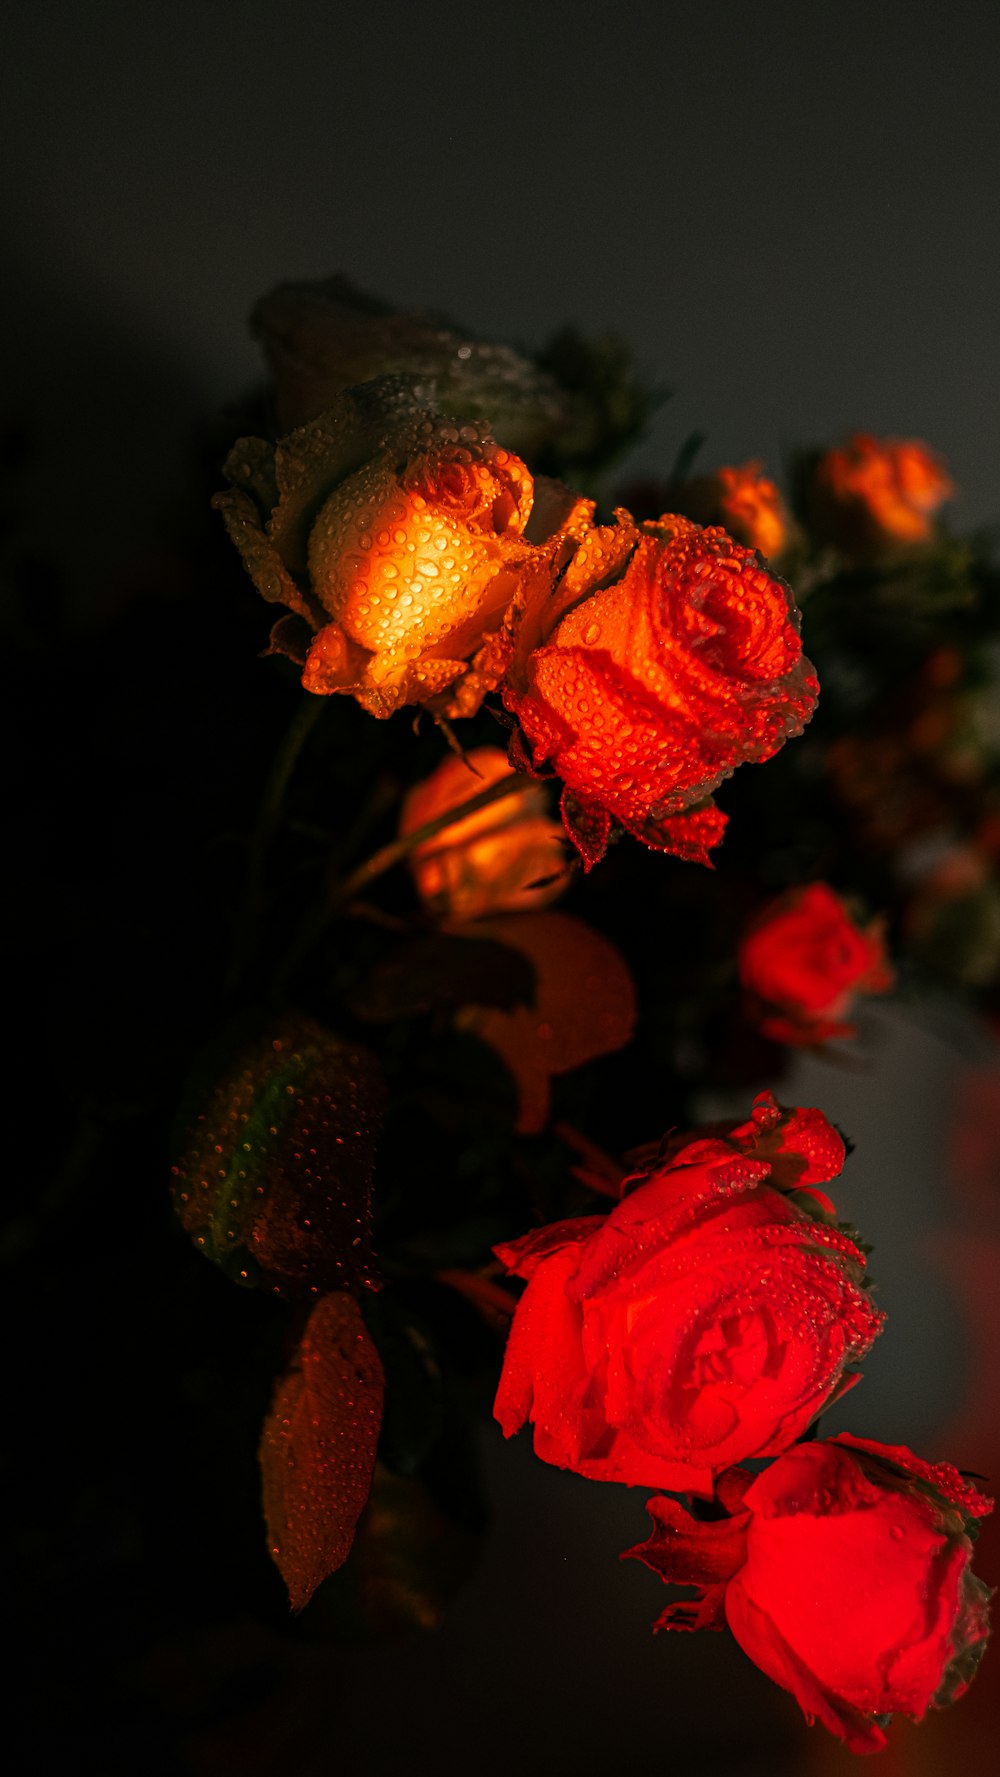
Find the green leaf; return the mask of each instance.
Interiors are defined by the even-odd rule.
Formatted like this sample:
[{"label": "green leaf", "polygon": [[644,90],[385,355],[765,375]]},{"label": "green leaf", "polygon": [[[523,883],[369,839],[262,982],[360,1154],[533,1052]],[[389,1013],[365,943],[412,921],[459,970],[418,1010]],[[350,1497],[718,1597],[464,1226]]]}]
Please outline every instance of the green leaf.
[{"label": "green leaf", "polygon": [[370,1241],[371,1192],[375,1142],[386,1098],[379,1065],[367,1049],[345,1042],[310,1019],[288,1013],[238,1055],[223,1076],[182,1123],[181,1155],[174,1169],[173,1197],[181,1222],[200,1250],[238,1283],[289,1295],[307,1295],[329,1287],[376,1287]]},{"label": "green leaf", "polygon": [[492,939],[467,937],[443,933],[422,934],[403,943],[394,954],[380,962],[354,992],[351,1004],[357,1015],[375,1023],[473,1004],[508,1009],[533,1002],[536,972],[528,957]]}]

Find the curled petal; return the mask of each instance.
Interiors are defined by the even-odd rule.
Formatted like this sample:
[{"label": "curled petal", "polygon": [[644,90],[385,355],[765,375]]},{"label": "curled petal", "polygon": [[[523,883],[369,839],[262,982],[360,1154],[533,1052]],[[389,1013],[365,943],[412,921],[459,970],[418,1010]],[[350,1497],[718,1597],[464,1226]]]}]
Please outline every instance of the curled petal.
[{"label": "curled petal", "polygon": [[[520,722],[538,767],[549,761],[591,823],[595,806],[647,844],[701,859],[720,837],[725,818],[704,804],[711,793],[741,762],[766,760],[811,717],[818,686],[799,643],[796,611],[788,588],[763,568],[758,557],[718,530],[703,530],[686,519],[671,517],[640,527],[621,511],[614,526],[596,526],[583,537],[547,599],[534,599],[521,613],[503,691],[504,701]],[[586,861],[591,861],[597,844],[580,844]],[[678,818],[695,809],[700,815],[678,825]]]}]

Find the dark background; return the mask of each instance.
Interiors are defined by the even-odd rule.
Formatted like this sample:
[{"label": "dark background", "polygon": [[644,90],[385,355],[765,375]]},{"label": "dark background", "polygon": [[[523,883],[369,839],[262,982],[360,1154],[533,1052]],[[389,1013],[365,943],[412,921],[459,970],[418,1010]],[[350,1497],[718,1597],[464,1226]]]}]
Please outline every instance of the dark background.
[{"label": "dark background", "polygon": [[[37,984],[20,1045],[34,1065],[18,1119],[29,1139],[10,1251],[26,1284],[11,1352],[16,1457],[45,1453],[19,1532],[30,1603],[14,1626],[36,1669],[33,1711],[18,1770],[59,1755],[66,1768],[305,1777],[335,1769],[629,1774],[661,1761],[675,1772],[846,1771],[852,1762],[814,1735],[797,1738],[795,1708],[724,1644],[652,1642],[656,1583],[614,1556],[644,1531],[638,1500],[540,1469],[526,1448],[485,1440],[498,1527],[489,1555],[442,1631],[378,1654],[317,1647],[286,1657],[249,1618],[220,1624],[198,1606],[202,1575],[185,1569],[185,1524],[196,1514],[201,1450],[170,1382],[185,1324],[157,1310],[156,1280],[170,1220],[148,1206],[160,1178],[163,1129],[142,1108],[181,1068],[185,1014],[176,992],[211,945],[189,862],[222,803],[237,825],[268,757],[279,699],[248,625],[233,633],[246,665],[228,704],[212,673],[229,634],[214,604],[208,498],[227,405],[259,375],[244,316],[274,282],[341,271],[395,302],[447,310],[481,333],[537,344],[563,321],[622,332],[648,376],[674,389],[635,463],[662,472],[692,428],[708,432],[705,465],[760,455],[777,471],[785,448],[860,429],[925,438],[945,454],[961,490],[956,527],[998,521],[998,12],[990,0],[930,8],[870,3],[459,5],[41,3],[5,23],[3,118],[8,263],[2,302],[5,575],[16,645],[8,702],[27,837],[18,860],[32,915],[13,934]],[[887,1255],[880,1272],[894,1328],[849,1419],[854,1429],[980,1466],[997,1445],[987,1339],[988,1288],[956,1287],[963,1250],[996,1251],[995,1200],[957,1195],[952,1094],[986,1073],[967,1025],[887,1014],[871,1024],[864,1077],[801,1076],[800,1101],[822,1103],[859,1141],[845,1203]],[[892,1771],[987,1770],[989,1662],[979,1697],[894,1746]],[[163,1524],[165,1599],[131,1596],[135,1537]],[[198,1315],[217,1291],[220,1351],[252,1329],[252,1309],[206,1266]],[[195,1544],[235,1572],[254,1527],[236,1511]],[[237,721],[246,766],[239,782],[226,777],[214,752]],[[77,1106],[118,1094],[119,1122],[96,1133]],[[55,1321],[55,1355],[36,1360]]]}]

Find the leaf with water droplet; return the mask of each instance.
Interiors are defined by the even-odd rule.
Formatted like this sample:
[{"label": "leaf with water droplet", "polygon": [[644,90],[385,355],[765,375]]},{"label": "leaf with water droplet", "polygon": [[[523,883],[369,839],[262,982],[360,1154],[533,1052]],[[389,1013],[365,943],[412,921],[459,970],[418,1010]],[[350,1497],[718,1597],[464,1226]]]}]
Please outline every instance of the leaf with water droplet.
[{"label": "leaf with water droplet", "polygon": [[290,1368],[279,1382],[263,1430],[259,1452],[269,1549],[284,1579],[293,1609],[301,1611],[323,1579],[342,1565],[350,1551],[358,1518],[369,1496],[382,1413],[384,1382],[382,1365],[354,1297],[335,1291],[318,1300]]},{"label": "leaf with water droplet", "polygon": [[377,1287],[370,1241],[371,1195],[375,1142],[384,1106],[384,1086],[376,1058],[360,1045],[348,1044],[312,1020],[292,1013],[276,1021],[257,1042],[247,1045],[208,1093],[193,1092],[194,1108],[181,1118],[180,1157],[174,1168],[173,1197],[181,1222],[200,1250],[241,1285],[267,1287],[282,1295],[302,1295],[332,1287]]}]

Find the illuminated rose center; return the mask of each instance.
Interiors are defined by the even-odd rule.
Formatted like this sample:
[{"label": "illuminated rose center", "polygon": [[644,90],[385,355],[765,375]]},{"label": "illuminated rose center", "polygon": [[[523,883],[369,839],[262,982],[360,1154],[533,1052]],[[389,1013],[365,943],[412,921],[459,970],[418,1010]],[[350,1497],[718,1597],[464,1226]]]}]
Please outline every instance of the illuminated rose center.
[{"label": "illuminated rose center", "polygon": [[690,1358],[690,1371],[680,1386],[687,1389],[701,1389],[718,1385],[735,1385],[741,1389],[751,1386],[763,1372],[774,1367],[774,1345],[771,1326],[761,1311],[751,1310],[726,1316],[705,1329],[697,1340]]}]

